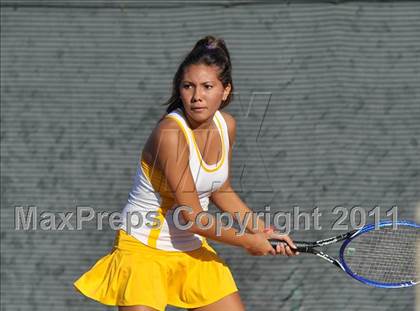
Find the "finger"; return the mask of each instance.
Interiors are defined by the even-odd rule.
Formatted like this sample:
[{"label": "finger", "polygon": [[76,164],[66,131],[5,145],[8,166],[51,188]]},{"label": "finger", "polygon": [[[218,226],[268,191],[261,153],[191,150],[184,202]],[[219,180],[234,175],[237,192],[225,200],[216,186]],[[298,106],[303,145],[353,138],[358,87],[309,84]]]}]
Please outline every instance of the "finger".
[{"label": "finger", "polygon": [[273,234],[274,232],[275,231],[271,228],[267,228],[263,230],[264,233],[269,234]]},{"label": "finger", "polygon": [[288,244],[291,248],[296,249],[297,249],[296,245],[294,244],[292,239],[289,236],[285,235],[286,236],[282,236],[281,239]]},{"label": "finger", "polygon": [[272,243],[274,244],[271,244],[273,248],[276,252],[277,253],[279,249],[279,244],[281,244],[281,241],[273,241]]},{"label": "finger", "polygon": [[287,245],[286,244],[285,249],[287,256],[293,256],[294,254],[293,250]]},{"label": "finger", "polygon": [[[276,252],[277,254],[291,256],[299,255],[299,252],[291,248],[286,244],[281,242],[280,242],[275,246]],[[283,248],[279,246],[282,245],[283,247]]]},{"label": "finger", "polygon": [[275,251],[275,253],[278,253],[279,249],[279,244],[276,240],[277,243],[274,245],[272,245],[272,247]]},{"label": "finger", "polygon": [[289,236],[285,236],[285,239],[284,239],[289,246],[294,249],[298,249],[297,248],[293,241]]},{"label": "finger", "polygon": [[289,237],[286,235],[282,235],[274,233],[274,234],[271,235],[270,238],[273,239],[279,240],[278,243],[282,243],[283,241],[283,244],[287,244],[288,245],[294,250],[297,248],[293,242],[293,240]]},{"label": "finger", "polygon": [[285,255],[285,252],[284,243],[278,243],[278,247],[279,251],[278,254]]}]

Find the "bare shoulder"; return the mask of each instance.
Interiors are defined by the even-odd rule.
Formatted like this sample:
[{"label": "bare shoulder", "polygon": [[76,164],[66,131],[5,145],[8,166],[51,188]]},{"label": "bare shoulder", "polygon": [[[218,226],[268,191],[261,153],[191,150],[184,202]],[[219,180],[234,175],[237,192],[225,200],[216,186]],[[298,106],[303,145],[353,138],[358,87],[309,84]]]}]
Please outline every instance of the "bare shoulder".
[{"label": "bare shoulder", "polygon": [[172,118],[168,117],[164,117],[156,126],[156,129],[160,131],[160,130],[169,129],[176,129],[180,130],[180,128],[176,121]]},{"label": "bare shoulder", "polygon": [[236,121],[234,117],[230,114],[226,112],[222,111],[220,111],[226,123],[228,128],[229,136],[231,142],[234,142],[236,137]]},{"label": "bare shoulder", "polygon": [[153,163],[157,157],[161,156],[165,154],[175,156],[181,150],[188,152],[187,141],[184,136],[181,129],[174,119],[169,118],[165,118],[156,124],[156,125],[148,139],[143,150],[143,158],[149,163]]},{"label": "bare shoulder", "polygon": [[236,121],[232,115],[224,111],[220,111],[220,112],[224,118],[229,128],[230,127],[235,127],[236,125]]},{"label": "bare shoulder", "polygon": [[167,145],[172,146],[172,147],[180,144],[182,145],[187,143],[184,135],[183,134],[182,130],[175,120],[171,118],[165,118],[159,122],[156,126],[153,132],[155,142],[162,144],[163,142],[163,147]]}]

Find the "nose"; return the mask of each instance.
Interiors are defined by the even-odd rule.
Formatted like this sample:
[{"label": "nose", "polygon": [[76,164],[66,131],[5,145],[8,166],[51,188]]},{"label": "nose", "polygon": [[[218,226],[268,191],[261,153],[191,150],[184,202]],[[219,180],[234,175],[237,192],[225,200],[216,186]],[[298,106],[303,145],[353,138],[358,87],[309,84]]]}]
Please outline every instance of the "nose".
[{"label": "nose", "polygon": [[192,102],[201,101],[201,93],[198,87],[197,86],[194,90],[192,100]]}]

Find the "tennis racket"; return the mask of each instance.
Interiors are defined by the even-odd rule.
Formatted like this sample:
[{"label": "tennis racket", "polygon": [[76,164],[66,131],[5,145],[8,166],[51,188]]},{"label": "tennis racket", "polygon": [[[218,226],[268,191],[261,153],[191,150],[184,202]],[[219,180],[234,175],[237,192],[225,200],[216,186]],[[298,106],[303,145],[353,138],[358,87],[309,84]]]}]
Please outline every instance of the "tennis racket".
[{"label": "tennis racket", "polygon": [[[416,243],[419,248],[420,238],[420,225],[413,222],[405,221],[381,221],[375,228],[375,224],[369,224],[357,230],[353,230],[339,236],[313,242],[298,241],[294,241],[298,251],[302,253],[308,253],[316,255],[334,265],[355,279],[368,285],[385,288],[397,288],[413,286],[419,282],[416,273]],[[343,242],[339,251],[338,259],[331,256],[322,251],[318,248],[338,242]],[[278,240],[270,239],[270,243],[274,247],[279,243],[285,243]]]}]

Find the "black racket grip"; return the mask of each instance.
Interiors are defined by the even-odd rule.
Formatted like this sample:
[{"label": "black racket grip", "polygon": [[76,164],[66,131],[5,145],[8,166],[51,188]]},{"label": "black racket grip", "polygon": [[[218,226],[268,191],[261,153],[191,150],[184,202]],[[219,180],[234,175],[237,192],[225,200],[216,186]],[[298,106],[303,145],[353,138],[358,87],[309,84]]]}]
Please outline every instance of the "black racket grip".
[{"label": "black racket grip", "polygon": [[[297,248],[296,247],[296,251],[310,253],[312,248],[313,247],[311,243],[306,242],[302,241],[293,241],[293,242]],[[275,248],[279,243],[286,244],[288,244],[280,240],[274,239],[269,239],[269,241],[273,248]]]}]

